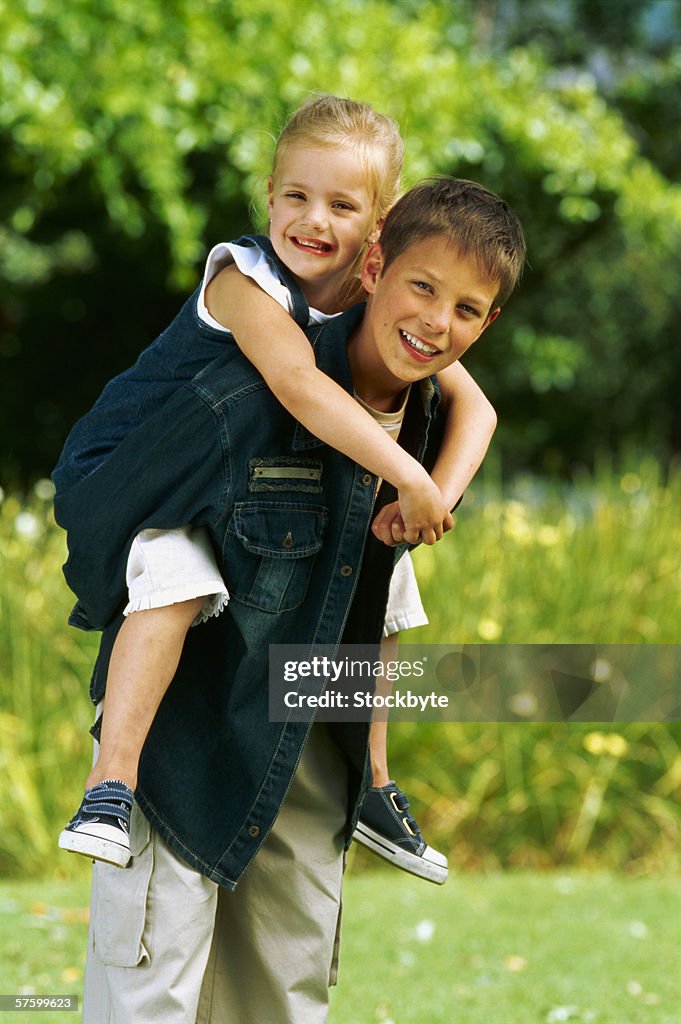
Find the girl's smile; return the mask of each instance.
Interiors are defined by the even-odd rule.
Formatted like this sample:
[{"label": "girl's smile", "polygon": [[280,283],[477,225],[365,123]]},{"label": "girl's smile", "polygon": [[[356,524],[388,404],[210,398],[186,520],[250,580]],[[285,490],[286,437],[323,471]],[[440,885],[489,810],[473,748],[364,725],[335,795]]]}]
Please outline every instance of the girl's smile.
[{"label": "girl's smile", "polygon": [[374,207],[364,172],[355,151],[338,145],[319,146],[294,143],[285,149],[280,159],[276,175],[269,183],[270,238],[276,253],[299,281],[309,303],[324,312],[338,312],[337,294],[341,285],[374,227]]}]

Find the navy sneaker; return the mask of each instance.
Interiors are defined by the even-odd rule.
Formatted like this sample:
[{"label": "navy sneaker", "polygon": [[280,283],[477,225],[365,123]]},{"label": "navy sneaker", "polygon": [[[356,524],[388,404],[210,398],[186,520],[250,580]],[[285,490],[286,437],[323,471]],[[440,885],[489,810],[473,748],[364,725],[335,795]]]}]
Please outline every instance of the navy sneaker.
[{"label": "navy sneaker", "polygon": [[360,843],[401,869],[438,884],[444,884],[448,875],[448,862],[446,857],[426,844],[416,821],[409,813],[409,801],[393,780],[386,785],[370,790],[362,806],[358,823],[353,835],[354,840]]},{"label": "navy sneaker", "polygon": [[133,791],[121,780],[104,780],[86,791],[80,808],[60,835],[58,844],[60,848],[120,867],[126,867],[131,858],[129,837],[130,817],[133,801]]}]

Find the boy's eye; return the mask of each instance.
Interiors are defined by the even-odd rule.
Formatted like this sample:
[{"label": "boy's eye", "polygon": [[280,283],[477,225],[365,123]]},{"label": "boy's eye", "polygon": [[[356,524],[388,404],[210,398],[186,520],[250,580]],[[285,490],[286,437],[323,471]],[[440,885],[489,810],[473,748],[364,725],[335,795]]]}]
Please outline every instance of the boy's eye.
[{"label": "boy's eye", "polygon": [[459,308],[465,313],[472,316],[478,316],[478,313],[476,309],[468,305],[464,304],[459,304]]},{"label": "boy's eye", "polygon": [[426,282],[417,280],[412,282],[418,290],[419,290],[431,293],[433,292],[432,286]]}]

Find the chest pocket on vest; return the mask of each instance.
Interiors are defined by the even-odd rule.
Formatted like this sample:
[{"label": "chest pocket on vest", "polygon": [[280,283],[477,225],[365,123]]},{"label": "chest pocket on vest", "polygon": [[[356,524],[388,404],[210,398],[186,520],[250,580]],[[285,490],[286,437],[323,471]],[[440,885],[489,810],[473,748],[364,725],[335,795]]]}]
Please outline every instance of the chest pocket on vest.
[{"label": "chest pocket on vest", "polygon": [[286,503],[245,502],[236,504],[225,538],[224,559],[227,586],[231,597],[249,606],[273,613],[288,611],[298,607],[305,598],[316,554],[321,549],[329,511],[323,507]]}]

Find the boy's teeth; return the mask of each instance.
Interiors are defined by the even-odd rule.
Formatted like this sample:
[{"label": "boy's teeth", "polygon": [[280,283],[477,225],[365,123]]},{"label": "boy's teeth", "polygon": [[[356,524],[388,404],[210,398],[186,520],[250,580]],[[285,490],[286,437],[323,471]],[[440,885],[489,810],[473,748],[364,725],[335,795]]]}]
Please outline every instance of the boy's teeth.
[{"label": "boy's teeth", "polygon": [[438,349],[426,344],[419,339],[409,334],[408,332],[401,330],[400,332],[409,345],[422,353],[428,355],[435,355],[438,351]]}]

